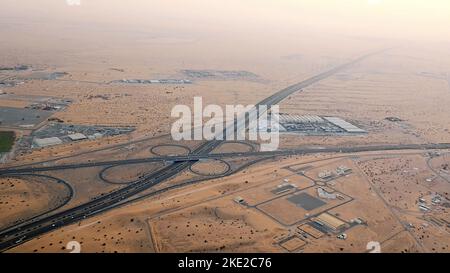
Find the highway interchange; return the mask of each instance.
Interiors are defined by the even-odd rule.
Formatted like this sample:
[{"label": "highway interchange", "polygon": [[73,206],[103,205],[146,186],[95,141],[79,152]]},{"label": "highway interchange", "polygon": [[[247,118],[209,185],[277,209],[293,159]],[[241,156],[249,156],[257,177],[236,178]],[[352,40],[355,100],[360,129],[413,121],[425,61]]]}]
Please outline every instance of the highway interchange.
[{"label": "highway interchange", "polygon": [[[336,147],[308,148],[288,150],[280,150],[268,152],[222,153],[216,154],[211,152],[225,142],[221,140],[206,141],[186,156],[162,156],[147,158],[69,164],[61,165],[32,167],[30,166],[4,169],[0,169],[0,176],[14,176],[34,174],[38,172],[73,169],[102,166],[116,166],[141,163],[165,162],[166,166],[150,174],[144,176],[114,191],[97,197],[85,203],[63,211],[47,216],[32,218],[18,225],[7,228],[0,232],[0,251],[5,251],[45,233],[111,209],[128,199],[175,176],[181,172],[189,168],[198,161],[204,159],[223,159],[233,157],[252,157],[256,156],[265,157],[312,154],[323,153],[353,153],[375,151],[402,150],[421,150],[450,149],[450,143],[435,144],[391,145],[348,147]],[[364,56],[286,88],[259,102],[256,106],[263,105],[275,105],[292,94],[328,77],[358,62],[380,52],[376,52]]]}]

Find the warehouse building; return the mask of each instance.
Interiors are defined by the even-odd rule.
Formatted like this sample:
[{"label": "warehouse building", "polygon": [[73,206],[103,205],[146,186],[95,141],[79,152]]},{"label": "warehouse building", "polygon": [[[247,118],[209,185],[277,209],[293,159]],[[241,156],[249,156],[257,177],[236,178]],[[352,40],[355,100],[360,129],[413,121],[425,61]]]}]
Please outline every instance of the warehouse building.
[{"label": "warehouse building", "polygon": [[321,224],[326,226],[332,230],[334,231],[338,231],[346,227],[346,223],[339,219],[327,213],[323,213],[316,217],[315,221]]},{"label": "warehouse building", "polygon": [[331,199],[333,200],[337,198],[337,195],[335,193],[331,193],[320,187],[317,189],[317,193],[320,198],[325,199]]},{"label": "warehouse building", "polygon": [[331,171],[327,170],[323,170],[325,171],[320,172],[318,175],[319,178],[323,180],[328,180],[333,178],[334,176],[334,175]]},{"label": "warehouse building", "polygon": [[80,133],[73,133],[75,134],[71,134],[67,136],[69,137],[71,141],[78,141],[87,139],[87,138],[84,134]]},{"label": "warehouse building", "polygon": [[350,123],[340,118],[336,117],[324,117],[327,121],[344,130],[349,133],[366,133],[366,131],[357,127]]},{"label": "warehouse building", "polygon": [[62,144],[63,142],[60,138],[56,137],[51,137],[49,138],[35,138],[33,141],[33,145],[40,148],[45,147],[57,145]]},{"label": "warehouse building", "polygon": [[366,131],[357,127],[354,125],[340,118],[336,117],[325,117],[314,115],[302,115],[281,113],[279,116],[279,120],[281,131],[294,132],[310,135],[330,135],[349,134],[366,133]]},{"label": "warehouse building", "polygon": [[325,120],[320,117],[316,115],[305,115],[285,114],[281,114],[279,117],[279,118],[280,123],[325,123]]}]

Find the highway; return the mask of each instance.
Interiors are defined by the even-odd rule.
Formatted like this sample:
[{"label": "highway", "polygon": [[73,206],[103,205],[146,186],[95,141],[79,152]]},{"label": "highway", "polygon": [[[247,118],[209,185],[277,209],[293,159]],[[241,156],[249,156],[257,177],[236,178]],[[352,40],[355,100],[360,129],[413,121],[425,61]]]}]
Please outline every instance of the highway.
[{"label": "highway", "polygon": [[[175,160],[172,164],[161,169],[153,173],[110,193],[102,195],[90,201],[83,204],[47,217],[28,222],[16,227],[9,228],[4,232],[0,232],[0,251],[4,251],[45,233],[61,227],[81,220],[109,209],[114,208],[114,205],[128,198],[152,187],[176,175],[189,167],[197,161],[195,160],[187,160],[179,161]],[[290,86],[259,102],[256,106],[265,105],[269,107],[278,103],[290,95],[324,79],[331,76],[340,71],[375,54],[379,53],[382,51],[365,55],[352,61],[315,76],[306,80]],[[225,141],[222,140],[212,140],[202,144],[191,153],[190,156],[208,157],[212,157],[211,152]],[[332,148],[317,149],[316,152],[324,153],[327,152],[337,152],[337,150],[332,151]],[[0,174],[7,174],[8,170],[2,170]],[[82,163],[77,166],[84,166],[91,163]],[[296,154],[287,150],[287,154]],[[31,171],[37,172],[38,168]],[[264,155],[259,152],[257,155]]]},{"label": "highway", "polygon": [[244,158],[258,156],[281,156],[324,153],[352,153],[376,151],[403,150],[441,150],[450,149],[450,143],[440,143],[436,144],[404,144],[382,145],[377,145],[355,146],[351,147],[345,146],[339,147],[309,147],[287,150],[283,150],[256,152],[223,153],[205,154],[192,154],[180,156],[170,156],[130,159],[122,160],[106,161],[72,164],[38,167],[15,168],[7,169],[0,169],[0,175],[5,175],[24,174],[40,172],[65,170],[106,166],[116,166],[136,164],[162,162],[183,162],[187,161],[196,162],[202,159],[220,159],[238,157]]}]

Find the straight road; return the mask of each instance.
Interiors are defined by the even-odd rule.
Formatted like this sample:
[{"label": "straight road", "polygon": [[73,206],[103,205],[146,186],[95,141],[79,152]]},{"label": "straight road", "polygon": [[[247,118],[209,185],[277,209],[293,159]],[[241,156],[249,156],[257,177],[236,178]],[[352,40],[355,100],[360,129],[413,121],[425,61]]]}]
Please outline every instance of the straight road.
[{"label": "straight road", "polygon": [[329,153],[352,153],[376,151],[411,150],[441,150],[450,149],[450,143],[438,143],[436,144],[410,144],[376,145],[357,146],[349,147],[345,146],[339,147],[310,147],[297,149],[255,152],[250,152],[202,154],[192,154],[184,156],[174,156],[156,157],[121,160],[94,162],[74,164],[59,165],[42,167],[13,168],[9,169],[0,169],[0,175],[26,174],[31,173],[52,171],[108,166],[117,166],[146,163],[167,162],[183,162],[187,161],[196,162],[203,159],[220,159],[238,157],[269,156],[299,155],[306,154]]}]

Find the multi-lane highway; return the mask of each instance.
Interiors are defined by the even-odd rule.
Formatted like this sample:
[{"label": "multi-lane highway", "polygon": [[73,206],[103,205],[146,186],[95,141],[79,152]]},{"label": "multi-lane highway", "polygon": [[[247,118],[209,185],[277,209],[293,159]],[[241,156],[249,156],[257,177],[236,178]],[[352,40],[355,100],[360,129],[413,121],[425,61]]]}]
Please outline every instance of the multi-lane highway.
[{"label": "multi-lane highway", "polygon": [[[33,220],[12,228],[0,233],[0,251],[4,251],[44,233],[68,224],[73,223],[111,208],[116,204],[128,198],[154,186],[176,175],[189,167],[200,158],[208,157],[213,157],[216,155],[210,153],[216,148],[224,142],[221,140],[212,140],[202,144],[187,157],[179,157],[180,160],[174,159],[171,164],[147,176],[141,178],[115,191],[98,197],[86,203],[52,215],[42,218]],[[376,52],[364,56],[298,83],[288,87],[259,102],[256,106],[265,105],[269,107],[278,103],[290,95],[332,75],[362,60],[380,52]],[[18,170],[1,170],[0,174],[16,173],[21,172],[34,172],[54,169],[52,170],[77,167],[89,167],[96,163],[82,163],[73,165],[33,168]],[[322,149],[316,149],[315,152],[325,153],[326,152],[339,152],[343,150],[335,148],[324,148]],[[285,151],[286,154],[296,154],[295,151]],[[263,153],[256,153],[253,155],[266,155]],[[120,162],[113,163],[109,162],[109,165],[114,164],[120,164]],[[302,153],[307,153],[306,149],[304,152],[296,151]]]},{"label": "multi-lane highway", "polygon": [[109,161],[104,161],[84,163],[47,166],[0,169],[0,175],[5,175],[24,174],[51,171],[88,168],[106,166],[106,167],[127,165],[147,163],[165,162],[168,163],[183,162],[187,161],[196,162],[203,159],[223,159],[237,157],[241,158],[259,156],[263,157],[268,156],[277,156],[300,155],[324,153],[352,153],[376,151],[412,150],[441,150],[450,149],[450,143],[440,143],[436,144],[403,144],[381,145],[372,145],[354,146],[350,147],[346,146],[328,147],[309,147],[285,150],[250,152],[217,153],[203,154],[194,154],[175,156],[169,156],[129,159]]}]

